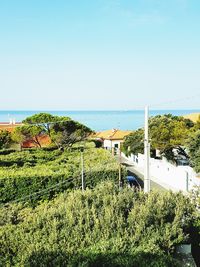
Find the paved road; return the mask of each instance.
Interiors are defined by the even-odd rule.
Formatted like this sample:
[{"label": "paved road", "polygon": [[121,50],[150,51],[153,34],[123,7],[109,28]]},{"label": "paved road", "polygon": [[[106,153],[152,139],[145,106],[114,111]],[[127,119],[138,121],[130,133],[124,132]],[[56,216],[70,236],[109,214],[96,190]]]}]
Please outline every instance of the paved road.
[{"label": "paved road", "polygon": [[[127,168],[128,174],[129,175],[134,175],[137,179],[141,187],[144,188],[144,175],[138,172],[134,167],[134,166],[127,162],[127,160],[122,157],[121,158],[120,162]],[[161,191],[167,191],[167,189],[166,189],[160,185],[152,181],[150,181],[150,183],[151,189],[155,189]],[[118,159],[119,161],[119,158]]]}]

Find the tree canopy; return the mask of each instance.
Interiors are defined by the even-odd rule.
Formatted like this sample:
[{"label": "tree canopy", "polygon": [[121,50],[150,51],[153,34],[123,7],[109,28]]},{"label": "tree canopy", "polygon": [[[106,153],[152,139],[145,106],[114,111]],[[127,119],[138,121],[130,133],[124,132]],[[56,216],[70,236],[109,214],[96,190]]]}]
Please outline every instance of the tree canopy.
[{"label": "tree canopy", "polygon": [[86,126],[78,122],[71,120],[67,120],[69,121],[66,121],[55,123],[52,125],[51,131],[52,135],[51,133],[52,142],[53,141],[60,147],[68,147],[72,145],[77,142],[81,141],[87,138],[88,136],[92,131]]},{"label": "tree canopy", "polygon": [[39,141],[39,135],[41,135],[44,131],[43,127],[38,125],[24,125],[22,126],[16,127],[12,134],[12,140],[18,143],[22,146],[23,142],[28,141],[30,141],[34,143],[38,146],[41,147],[41,145]]},{"label": "tree canopy", "polygon": [[[30,138],[40,146],[37,136],[38,134],[43,133],[49,136],[52,141],[59,147],[68,147],[72,145],[76,142],[83,140],[93,131],[84,125],[71,119],[71,118],[63,116],[56,116],[46,113],[41,113],[28,117],[22,122],[26,125],[21,128],[21,136],[19,128],[15,134],[17,138],[15,138],[23,141]],[[23,127],[25,127],[25,132],[23,128]]]},{"label": "tree canopy", "polygon": [[56,123],[66,121],[72,120],[68,117],[61,116],[57,116],[47,113],[38,113],[26,118],[26,119],[22,121],[25,124],[34,124],[39,125],[44,127],[44,129],[49,136],[51,136],[51,128],[53,124],[53,123],[58,122]]},{"label": "tree canopy", "polygon": [[123,145],[123,149],[127,156],[133,153],[133,154],[137,155],[139,153],[143,153],[144,149],[144,130],[142,129],[138,129],[129,135],[125,137],[125,141]]},{"label": "tree canopy", "polygon": [[190,135],[190,136],[187,142],[187,147],[189,151],[190,161],[192,165],[198,173],[199,171],[200,173],[200,130],[197,130],[197,131]]},{"label": "tree canopy", "polygon": [[[182,154],[187,157],[187,155],[183,147],[185,144],[189,134],[194,127],[194,123],[191,121],[178,116],[174,116],[170,114],[160,115],[153,117],[149,118],[149,131],[151,143],[151,149],[153,150],[157,149],[160,150],[161,154],[165,156],[168,160],[174,160],[174,154],[172,150],[177,149],[181,155]],[[125,150],[129,153],[133,153],[135,154],[140,153],[144,150],[142,148],[144,140],[144,130],[140,129],[125,138],[124,146]]]},{"label": "tree canopy", "polygon": [[10,132],[9,132],[5,130],[1,131],[0,132],[0,149],[5,148],[7,148],[10,144],[12,140],[11,141],[11,136]]}]

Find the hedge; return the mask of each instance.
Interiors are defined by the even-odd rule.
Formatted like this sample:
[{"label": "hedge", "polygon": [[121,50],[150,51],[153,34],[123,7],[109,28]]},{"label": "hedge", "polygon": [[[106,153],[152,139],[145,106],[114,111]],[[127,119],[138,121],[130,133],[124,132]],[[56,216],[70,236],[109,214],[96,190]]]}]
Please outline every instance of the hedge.
[{"label": "hedge", "polygon": [[[48,200],[57,194],[66,190],[70,190],[73,188],[81,188],[81,175],[80,152],[76,150],[70,152],[66,151],[62,152],[58,150],[53,151],[41,150],[33,150],[12,153],[8,155],[0,156],[0,203],[4,204],[11,201],[20,200],[29,195],[34,195],[24,200],[34,204],[39,200]],[[118,164],[114,157],[107,151],[100,149],[90,148],[84,152],[84,167],[85,171],[84,175],[86,187],[92,188],[101,181],[106,180],[118,181]],[[42,190],[42,193],[37,193]]]}]

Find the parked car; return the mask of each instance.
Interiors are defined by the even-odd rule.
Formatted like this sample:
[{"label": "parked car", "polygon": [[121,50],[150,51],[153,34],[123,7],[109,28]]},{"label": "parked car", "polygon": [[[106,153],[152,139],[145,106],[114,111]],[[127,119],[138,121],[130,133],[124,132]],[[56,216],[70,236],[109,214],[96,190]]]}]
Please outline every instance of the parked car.
[{"label": "parked car", "polygon": [[134,187],[140,188],[140,185],[136,177],[132,175],[130,175],[126,177],[127,182],[129,187],[133,188]]}]

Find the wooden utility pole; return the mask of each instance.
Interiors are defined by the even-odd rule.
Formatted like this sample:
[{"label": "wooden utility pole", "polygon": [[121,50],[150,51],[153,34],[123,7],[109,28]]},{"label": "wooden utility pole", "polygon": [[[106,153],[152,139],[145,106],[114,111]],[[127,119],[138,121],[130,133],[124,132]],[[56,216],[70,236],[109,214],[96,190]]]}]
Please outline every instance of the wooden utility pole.
[{"label": "wooden utility pole", "polygon": [[84,187],[84,160],[83,156],[84,148],[82,145],[80,149],[81,153],[81,178],[82,186],[82,190],[83,192],[85,188]]},{"label": "wooden utility pole", "polygon": [[119,189],[123,188],[122,187],[122,175],[121,160],[121,144],[120,142],[119,149]]}]

